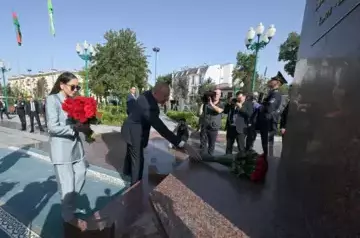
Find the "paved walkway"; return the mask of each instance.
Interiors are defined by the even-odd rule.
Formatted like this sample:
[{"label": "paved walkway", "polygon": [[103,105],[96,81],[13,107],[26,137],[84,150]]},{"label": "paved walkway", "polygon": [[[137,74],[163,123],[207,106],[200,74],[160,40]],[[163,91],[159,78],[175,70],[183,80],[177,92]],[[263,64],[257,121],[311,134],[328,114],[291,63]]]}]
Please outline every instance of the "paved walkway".
[{"label": "paved walkway", "polygon": [[[22,237],[18,234],[28,237],[61,237],[61,222],[59,202],[60,198],[58,194],[52,165],[50,164],[48,154],[48,134],[23,132],[18,130],[20,126],[18,116],[10,121],[4,120],[0,125],[0,237]],[[91,164],[88,171],[86,184],[79,200],[79,208],[85,210],[85,214],[88,215],[102,207],[116,194],[120,193],[126,187],[125,183],[114,170],[102,165],[112,160],[119,163],[124,155],[125,149],[120,146],[119,132],[121,127],[96,126],[97,133],[102,133],[100,141],[86,146],[87,155]],[[176,160],[176,151],[168,149],[168,143],[153,133],[148,147],[145,151],[145,161],[144,178],[149,174],[169,174],[181,161]],[[171,131],[177,125],[166,117],[160,116]],[[217,143],[215,154],[224,154],[224,143]],[[274,153],[277,158],[281,151],[281,143],[276,143]],[[261,151],[259,141],[255,141],[255,149]],[[198,142],[195,138],[194,143]]]},{"label": "paved walkway", "polygon": [[[62,237],[62,224],[59,201],[60,197],[57,191],[57,185],[54,174],[53,167],[46,152],[41,153],[33,147],[40,143],[45,143],[48,139],[47,135],[36,134],[32,134],[14,129],[0,127],[0,238],[5,237],[17,238],[22,237],[55,237],[53,238]],[[86,183],[78,202],[78,207],[85,214],[79,215],[85,217],[100,209],[104,206],[116,195],[120,193],[126,188],[127,184],[121,179],[117,173],[90,165],[87,175]]]}]

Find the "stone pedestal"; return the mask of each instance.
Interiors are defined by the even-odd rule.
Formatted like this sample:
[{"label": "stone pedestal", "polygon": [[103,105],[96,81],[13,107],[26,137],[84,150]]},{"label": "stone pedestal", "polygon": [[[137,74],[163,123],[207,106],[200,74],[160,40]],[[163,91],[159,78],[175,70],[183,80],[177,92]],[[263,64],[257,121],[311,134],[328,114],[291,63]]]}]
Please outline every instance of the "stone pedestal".
[{"label": "stone pedestal", "polygon": [[177,171],[163,181],[152,193],[151,201],[169,237],[237,237],[246,236],[258,238],[285,237],[360,237],[360,222],[358,218],[360,211],[360,162],[359,158],[360,144],[360,92],[360,36],[356,27],[360,20],[360,0],[334,0],[318,1],[308,0],[305,11],[298,62],[293,86],[287,132],[283,144],[283,151],[281,159],[272,158],[266,183],[262,185],[256,185],[235,180],[219,168],[208,169],[203,165],[189,165],[186,172]]}]

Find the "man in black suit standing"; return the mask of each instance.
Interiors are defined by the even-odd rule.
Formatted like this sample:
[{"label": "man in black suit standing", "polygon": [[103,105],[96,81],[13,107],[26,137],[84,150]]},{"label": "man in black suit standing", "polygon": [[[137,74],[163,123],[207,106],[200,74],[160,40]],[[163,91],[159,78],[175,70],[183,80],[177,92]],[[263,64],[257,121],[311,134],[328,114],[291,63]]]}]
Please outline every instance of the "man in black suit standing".
[{"label": "man in black suit standing", "polygon": [[136,88],[134,87],[133,86],[130,90],[130,92],[127,97],[127,103],[126,101],[127,107],[127,115],[129,115],[131,110],[133,107],[136,100],[137,100],[136,95]]},{"label": "man in black suit standing", "polygon": [[23,99],[22,96],[19,96],[17,101],[16,102],[15,107],[16,105],[16,110],[20,120],[21,124],[21,130],[24,131],[26,130],[26,113],[25,111],[26,103]]},{"label": "man in black suit standing", "polygon": [[171,131],[167,127],[159,117],[160,112],[158,104],[162,105],[168,101],[170,93],[170,89],[168,83],[158,82],[152,90],[146,91],[141,95],[138,98],[133,105],[131,113],[125,121],[121,129],[121,133],[127,145],[127,151],[124,166],[124,174],[130,176],[132,185],[141,180],[142,178],[144,163],[144,158],[143,149],[147,146],[150,134],[151,127],[158,131],[161,135],[175,146],[185,149],[191,158],[200,160],[201,158],[198,152],[191,146],[184,142]]},{"label": "man in black suit standing", "polygon": [[4,101],[0,100],[0,116],[2,121],[3,119],[3,114],[5,114],[9,120],[10,119],[11,119],[9,115],[6,103]]},{"label": "man in black suit standing", "polygon": [[40,131],[44,131],[40,121],[40,116],[39,118],[40,110],[40,106],[38,102],[33,99],[33,97],[30,97],[29,100],[26,105],[26,111],[30,118],[31,129],[30,132],[33,133],[34,131],[34,118],[35,118],[39,127]]},{"label": "man in black suit standing", "polygon": [[226,136],[227,140],[226,145],[226,154],[232,154],[233,150],[233,146],[235,141],[237,142],[238,151],[241,153],[244,153],[246,149],[245,144],[245,137],[248,136],[248,127],[250,123],[250,118],[253,112],[253,106],[251,101],[247,100],[245,93],[241,91],[236,93],[236,98],[226,107],[224,111],[228,114],[228,119],[226,125],[227,132]]},{"label": "man in black suit standing", "polygon": [[46,98],[42,99],[41,110],[41,112],[43,116],[45,124],[45,127],[47,127],[47,123],[46,110],[46,99],[44,99]]}]

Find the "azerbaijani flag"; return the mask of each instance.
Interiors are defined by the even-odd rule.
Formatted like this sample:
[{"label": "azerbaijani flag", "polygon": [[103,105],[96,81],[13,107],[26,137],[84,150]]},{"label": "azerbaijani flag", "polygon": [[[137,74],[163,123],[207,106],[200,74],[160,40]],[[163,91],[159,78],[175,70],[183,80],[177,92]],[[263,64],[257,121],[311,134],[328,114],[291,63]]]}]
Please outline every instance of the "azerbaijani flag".
[{"label": "azerbaijani flag", "polygon": [[52,35],[55,36],[55,30],[53,18],[53,8],[52,1],[50,0],[48,0],[48,11],[50,23],[50,30]]},{"label": "azerbaijani flag", "polygon": [[14,11],[12,14],[13,19],[13,23],[15,27],[16,32],[17,40],[18,45],[21,46],[22,44],[22,35],[20,27],[20,24],[16,13]]}]

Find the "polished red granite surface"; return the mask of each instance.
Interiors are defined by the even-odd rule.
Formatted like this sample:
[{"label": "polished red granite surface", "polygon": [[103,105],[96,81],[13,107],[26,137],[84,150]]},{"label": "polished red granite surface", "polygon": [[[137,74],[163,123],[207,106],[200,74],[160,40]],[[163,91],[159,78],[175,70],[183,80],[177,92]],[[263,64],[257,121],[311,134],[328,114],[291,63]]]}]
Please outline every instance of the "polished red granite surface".
[{"label": "polished red granite surface", "polygon": [[173,175],[169,175],[166,179],[155,188],[151,193],[151,201],[158,216],[168,236],[173,238],[192,237],[200,237],[235,238],[248,237],[228,220],[211,206],[203,200],[196,194],[187,187]]}]

